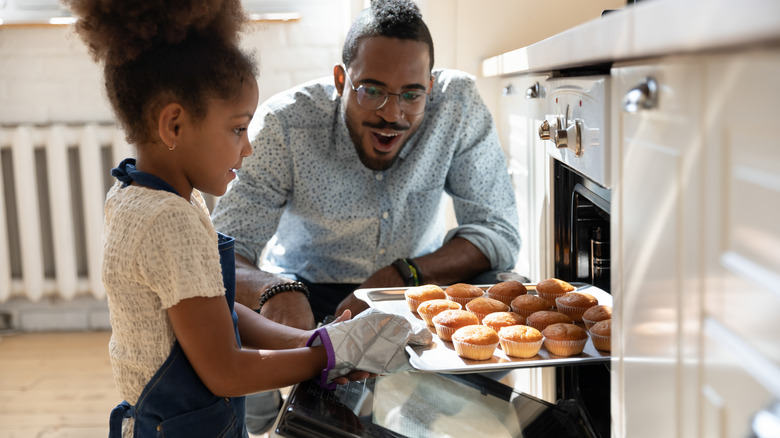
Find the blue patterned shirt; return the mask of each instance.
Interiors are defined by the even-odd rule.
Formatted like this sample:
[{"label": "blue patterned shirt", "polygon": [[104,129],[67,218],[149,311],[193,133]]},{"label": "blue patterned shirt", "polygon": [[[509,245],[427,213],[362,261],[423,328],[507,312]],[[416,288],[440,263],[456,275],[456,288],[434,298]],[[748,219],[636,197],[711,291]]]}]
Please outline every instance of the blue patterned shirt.
[{"label": "blue patterned shirt", "polygon": [[[441,70],[434,72],[433,98],[426,106],[425,117],[418,130],[405,144],[396,163],[386,171],[371,171],[360,162],[346,127],[341,100],[330,77],[310,82],[273,97],[259,107],[250,131],[260,130],[253,141],[254,153],[244,161],[238,178],[214,208],[213,219],[216,229],[236,238],[236,251],[257,263],[267,242],[269,248],[262,266],[264,270],[281,274],[296,274],[314,283],[361,283],[374,272],[401,257],[417,257],[434,251],[454,236],[466,238],[487,256],[493,269],[513,269],[520,246],[517,213],[513,190],[492,117],[478,94],[473,77],[457,71]],[[444,192],[452,197],[458,226],[448,232],[445,228]]]}]

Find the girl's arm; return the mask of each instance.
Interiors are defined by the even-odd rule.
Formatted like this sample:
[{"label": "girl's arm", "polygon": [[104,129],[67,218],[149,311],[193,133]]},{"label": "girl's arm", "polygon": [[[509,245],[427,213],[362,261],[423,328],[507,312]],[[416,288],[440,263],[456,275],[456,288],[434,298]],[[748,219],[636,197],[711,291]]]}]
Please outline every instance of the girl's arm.
[{"label": "girl's arm", "polygon": [[242,336],[246,333],[246,345],[282,350],[260,350],[240,349],[236,342],[230,313],[224,297],[196,297],[183,300],[167,310],[175,335],[196,372],[207,387],[217,396],[237,396],[291,385],[318,376],[326,366],[327,354],[323,346],[295,348],[304,345],[308,337],[306,332],[277,324],[261,317],[240,304],[236,305]]}]

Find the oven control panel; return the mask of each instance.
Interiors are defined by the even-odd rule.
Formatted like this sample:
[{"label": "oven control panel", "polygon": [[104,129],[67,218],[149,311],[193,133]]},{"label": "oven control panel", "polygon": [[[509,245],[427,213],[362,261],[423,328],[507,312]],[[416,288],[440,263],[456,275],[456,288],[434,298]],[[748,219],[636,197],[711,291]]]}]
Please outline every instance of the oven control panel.
[{"label": "oven control panel", "polygon": [[611,188],[610,173],[610,152],[608,148],[608,114],[609,98],[607,94],[609,77],[604,75],[595,77],[564,77],[547,79],[546,116],[539,126],[539,137],[544,140],[549,155],[573,168],[578,172],[607,188]]}]

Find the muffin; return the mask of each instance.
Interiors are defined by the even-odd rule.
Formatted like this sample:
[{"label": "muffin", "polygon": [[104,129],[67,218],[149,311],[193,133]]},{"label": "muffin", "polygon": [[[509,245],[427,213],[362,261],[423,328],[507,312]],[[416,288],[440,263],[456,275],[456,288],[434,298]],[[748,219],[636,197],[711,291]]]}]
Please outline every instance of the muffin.
[{"label": "muffin", "polygon": [[434,300],[429,300],[422,303],[418,306],[417,311],[419,315],[428,326],[433,326],[432,318],[439,313],[445,310],[461,310],[461,304],[445,299],[432,299]]},{"label": "muffin", "polygon": [[574,321],[568,316],[562,313],[555,311],[548,310],[544,311],[535,312],[526,318],[526,325],[530,326],[542,332],[547,326],[558,323],[574,323]]},{"label": "muffin", "polygon": [[537,284],[536,289],[538,296],[546,299],[553,308],[556,304],[554,299],[574,290],[577,289],[569,283],[556,278],[549,278]]},{"label": "muffin", "polygon": [[484,295],[484,291],[479,287],[470,284],[462,283],[457,283],[447,287],[444,291],[447,299],[458,303],[464,306],[470,301],[475,298],[481,297]]},{"label": "muffin", "polygon": [[482,321],[482,324],[487,326],[498,332],[503,327],[518,325],[525,325],[525,317],[513,312],[494,312],[485,316]]},{"label": "muffin", "polygon": [[611,319],[605,319],[594,324],[589,330],[591,338],[593,341],[594,346],[597,350],[606,351],[611,351]]},{"label": "muffin", "polygon": [[470,311],[478,317],[480,324],[485,316],[491,313],[498,312],[505,312],[510,310],[510,307],[502,302],[488,297],[479,297],[468,302],[465,306],[466,310]]},{"label": "muffin", "polygon": [[511,301],[511,310],[527,318],[529,316],[533,313],[544,310],[551,310],[553,307],[544,299],[538,296],[526,294],[527,295],[521,295]]},{"label": "muffin", "polygon": [[462,327],[455,331],[452,336],[452,340],[456,353],[462,358],[476,360],[486,360],[492,357],[495,350],[499,343],[499,337],[497,333],[489,327],[482,325],[471,325]]},{"label": "muffin", "polygon": [[487,297],[501,301],[507,305],[511,304],[512,300],[518,296],[527,294],[527,289],[523,283],[518,281],[511,280],[498,283],[487,289]]},{"label": "muffin", "polygon": [[605,305],[597,305],[590,308],[586,310],[582,316],[582,320],[587,328],[585,329],[590,329],[594,324],[600,321],[607,319],[611,319],[612,313],[612,307]]},{"label": "muffin", "polygon": [[408,305],[411,311],[416,313],[419,306],[422,302],[434,299],[445,299],[446,297],[443,290],[438,286],[430,284],[410,288],[406,290],[404,294]]},{"label": "muffin", "polygon": [[556,306],[559,312],[563,313],[571,317],[574,322],[582,322],[582,317],[585,311],[592,307],[598,305],[598,300],[592,295],[586,293],[576,292],[571,292],[563,295],[563,296],[556,298]]},{"label": "muffin", "polygon": [[498,332],[499,342],[503,351],[509,356],[521,358],[529,358],[538,354],[543,342],[543,336],[538,330],[532,327],[524,325],[517,325],[513,326],[502,327]]},{"label": "muffin", "polygon": [[588,339],[588,334],[585,329],[574,324],[566,323],[557,323],[549,326],[542,330],[542,334],[544,337],[544,345],[549,353],[560,356],[570,356],[579,354],[583,351]]},{"label": "muffin", "polygon": [[448,341],[452,341],[452,334],[459,328],[470,325],[479,325],[479,320],[473,313],[463,310],[444,310],[432,318],[433,323],[437,334],[442,340]]}]

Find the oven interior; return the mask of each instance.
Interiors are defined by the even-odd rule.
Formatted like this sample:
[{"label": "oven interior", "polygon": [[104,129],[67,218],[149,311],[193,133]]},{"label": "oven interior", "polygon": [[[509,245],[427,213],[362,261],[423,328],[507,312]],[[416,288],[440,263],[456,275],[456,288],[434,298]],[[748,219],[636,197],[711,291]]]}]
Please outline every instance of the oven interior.
[{"label": "oven interior", "polygon": [[[553,194],[554,276],[570,282],[582,282],[591,284],[610,294],[610,209],[611,191],[594,182],[557,160],[553,160]],[[556,394],[558,400],[570,403],[572,407],[580,410],[594,437],[606,437],[610,436],[610,363],[605,363],[558,367],[556,371]]]}]

